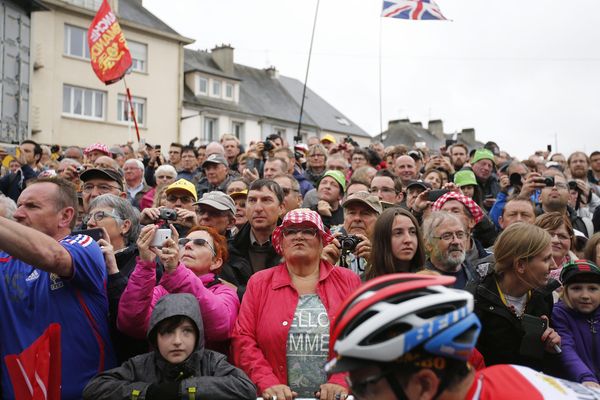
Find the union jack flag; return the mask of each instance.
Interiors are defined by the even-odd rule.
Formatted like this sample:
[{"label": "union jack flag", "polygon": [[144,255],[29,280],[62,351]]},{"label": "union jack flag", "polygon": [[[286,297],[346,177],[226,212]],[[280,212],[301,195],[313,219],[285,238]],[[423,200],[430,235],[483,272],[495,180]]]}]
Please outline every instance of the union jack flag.
[{"label": "union jack flag", "polygon": [[387,1],[383,0],[383,5],[382,16],[393,18],[419,20],[446,20],[434,0],[403,0]]}]

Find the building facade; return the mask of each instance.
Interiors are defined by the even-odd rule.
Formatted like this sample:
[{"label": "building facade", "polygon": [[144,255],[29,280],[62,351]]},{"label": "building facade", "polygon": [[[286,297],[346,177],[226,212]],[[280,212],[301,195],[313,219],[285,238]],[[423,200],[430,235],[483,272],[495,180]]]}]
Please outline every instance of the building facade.
[{"label": "building facade", "polygon": [[[87,43],[87,30],[100,4],[101,0],[43,0],[48,10],[32,13],[31,57],[33,65],[31,83],[30,129],[32,138],[41,143],[85,146],[97,141],[113,144],[135,141],[135,129],[132,123],[123,80],[107,86],[98,79],[91,68]],[[183,46],[194,41],[180,35],[143,7],[141,0],[111,0],[111,4],[126,38],[133,60],[131,71],[125,78],[133,97],[133,105],[140,129],[141,136],[147,143],[167,145],[173,141],[179,141],[181,106],[183,98]]]},{"label": "building facade", "polygon": [[[281,76],[275,68],[259,69],[234,63],[234,48],[224,44],[209,51],[185,50],[185,80],[181,135],[183,143],[198,137],[200,143],[207,143],[219,139],[224,133],[231,133],[237,136],[243,144],[264,140],[270,134],[278,134],[285,138],[288,143],[294,143],[294,138],[298,133],[298,125],[303,86],[302,82],[292,78]],[[301,141],[305,142],[309,136],[321,137],[329,133],[340,141],[348,135],[363,146],[369,145],[371,139],[367,133],[313,91],[307,88],[300,131]]]}]

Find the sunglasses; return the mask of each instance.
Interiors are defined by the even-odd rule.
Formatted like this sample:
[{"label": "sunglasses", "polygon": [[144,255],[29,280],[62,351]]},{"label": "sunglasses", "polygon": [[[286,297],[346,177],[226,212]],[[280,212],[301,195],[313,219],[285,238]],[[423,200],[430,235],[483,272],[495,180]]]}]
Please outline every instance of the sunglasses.
[{"label": "sunglasses", "polygon": [[190,242],[199,247],[206,246],[212,251],[213,255],[216,255],[216,253],[213,246],[206,240],[201,238],[192,239],[186,238],[180,238],[178,242],[179,247],[184,247]]},{"label": "sunglasses", "polygon": [[181,203],[186,204],[194,202],[194,198],[191,196],[186,195],[180,196],[179,196],[172,194],[168,194],[166,200],[174,204],[178,199],[179,201],[180,199]]}]

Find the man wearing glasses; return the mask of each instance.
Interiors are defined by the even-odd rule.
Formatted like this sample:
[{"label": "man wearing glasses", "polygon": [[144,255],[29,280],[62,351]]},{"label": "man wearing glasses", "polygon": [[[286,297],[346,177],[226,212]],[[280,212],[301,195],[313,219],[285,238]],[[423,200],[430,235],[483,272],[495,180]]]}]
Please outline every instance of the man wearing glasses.
[{"label": "man wearing glasses", "polygon": [[398,204],[403,201],[402,183],[400,179],[392,174],[389,170],[383,169],[376,173],[375,177],[371,181],[369,192],[378,197],[381,202],[392,204]]},{"label": "man wearing glasses", "polygon": [[123,185],[123,176],[117,171],[112,169],[96,168],[85,170],[81,175],[80,178],[83,183],[82,187],[83,208],[86,215],[89,211],[89,206],[92,200],[103,194],[112,194],[122,198],[126,198]]},{"label": "man wearing glasses", "polygon": [[461,219],[452,213],[444,211],[434,211],[423,221],[423,238],[428,258],[426,261],[425,268],[439,273],[443,275],[452,276],[456,278],[453,288],[464,289],[467,285],[476,284],[481,280],[481,276],[474,269],[466,260],[466,244],[469,239],[469,235]]}]

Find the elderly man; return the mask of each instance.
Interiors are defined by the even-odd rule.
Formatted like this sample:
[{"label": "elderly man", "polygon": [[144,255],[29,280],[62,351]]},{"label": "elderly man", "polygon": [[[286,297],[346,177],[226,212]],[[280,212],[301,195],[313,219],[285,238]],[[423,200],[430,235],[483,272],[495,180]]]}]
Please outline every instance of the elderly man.
[{"label": "elderly man", "polygon": [[84,155],[83,151],[80,147],[76,146],[69,146],[64,150],[63,154],[63,158],[67,158],[77,160],[81,165],[84,161]]},{"label": "elderly man", "polygon": [[221,143],[223,146],[225,152],[225,156],[228,162],[230,170],[233,172],[237,172],[238,164],[237,160],[240,153],[240,142],[238,138],[233,135],[229,134],[224,134],[221,139]]},{"label": "elderly man", "polygon": [[224,192],[231,178],[230,172],[227,161],[223,155],[217,154],[212,154],[207,157],[202,166],[204,171],[205,177],[200,180],[196,186],[196,189],[199,195],[216,190]]},{"label": "elderly man", "polygon": [[418,172],[415,161],[411,156],[407,155],[402,155],[397,158],[394,163],[394,172],[401,180],[404,187],[408,185],[411,180],[416,180],[418,177]]},{"label": "elderly man", "polygon": [[229,251],[231,255],[245,261],[232,264],[223,265],[221,276],[227,281],[237,286],[238,295],[241,299],[246,289],[246,285],[252,274],[261,270],[272,267],[280,263],[281,258],[276,252],[271,243],[271,236],[279,221],[280,216],[284,214],[283,201],[284,196],[280,186],[271,180],[260,179],[253,182],[250,186],[246,202],[246,216],[248,221],[229,243]]},{"label": "elderly man", "polygon": [[535,211],[535,206],[531,200],[515,197],[513,198],[509,198],[502,211],[502,215],[499,218],[499,225],[503,231],[512,224],[518,222],[523,222],[533,224],[535,221],[536,216]]},{"label": "elderly man", "polygon": [[130,203],[139,210],[140,208],[140,202],[143,197],[151,188],[144,181],[144,165],[140,160],[134,159],[130,159],[125,162],[123,169],[126,186],[127,199]]},{"label": "elderly man", "polygon": [[472,169],[476,177],[478,184],[482,191],[483,199],[483,205],[486,210],[490,210],[494,204],[497,196],[500,191],[500,185],[498,180],[494,173],[495,162],[494,155],[490,150],[484,149],[478,149],[474,154],[471,163]]},{"label": "elderly man", "polygon": [[[454,214],[461,219],[467,233],[470,238],[466,239],[465,243],[466,259],[472,266],[477,266],[483,262],[491,253],[484,248],[494,243],[496,232],[493,224],[484,214],[480,207],[470,198],[458,192],[452,191],[445,194],[435,201],[432,207],[432,211],[446,211]],[[485,247],[482,243],[475,231],[478,234],[484,234],[485,238]],[[476,226],[479,228],[477,231]]]},{"label": "elderly man", "polygon": [[89,210],[89,204],[97,197],[103,194],[111,194],[123,198],[128,197],[124,190],[123,181],[123,177],[118,171],[111,169],[93,168],[85,171],[81,174],[80,178],[83,183],[81,188],[83,204],[83,211],[88,214]]},{"label": "elderly man", "polygon": [[[109,336],[108,319],[108,301],[106,291],[107,271],[102,253],[97,243],[86,235],[70,236],[71,230],[74,226],[78,208],[76,192],[72,184],[60,178],[46,178],[32,183],[21,193],[13,221],[0,216],[0,242],[4,251],[0,251],[1,274],[0,285],[0,308],[2,312],[2,328],[0,332],[0,355],[3,360],[6,355],[20,353],[33,343],[53,322],[60,325],[62,369],[61,399],[80,399],[84,387],[91,378],[99,372],[117,365]],[[15,398],[6,363],[2,362],[2,386],[3,398]],[[40,353],[41,361],[49,356]]]},{"label": "elderly man", "polygon": [[[344,212],[344,223],[342,227],[331,231],[337,236],[334,241],[323,249],[322,257],[335,265],[336,264],[349,268],[359,275],[363,276],[370,254],[372,245],[370,240],[376,220],[382,211],[382,206],[378,197],[365,191],[360,191],[349,196],[343,204]],[[355,235],[360,241],[353,251],[345,251],[341,247],[340,241],[347,235]]]},{"label": "elderly man", "polygon": [[[296,162],[296,158],[294,152],[290,149],[286,147],[276,149],[273,153],[275,157],[285,159],[288,168],[286,173],[292,174],[297,181],[300,187],[300,192],[303,197],[306,193],[314,188],[313,184],[307,178],[305,173],[300,164]],[[322,159],[324,165],[325,158]]]},{"label": "elderly man", "polygon": [[236,206],[233,199],[228,195],[222,192],[216,191],[212,191],[204,194],[198,202],[194,203],[197,207],[197,213],[199,216],[199,224],[214,228],[218,233],[227,238],[230,238],[230,231],[235,225]]},{"label": "elderly man", "polygon": [[437,211],[432,213],[425,219],[422,227],[426,252],[429,255],[425,267],[441,274],[456,277],[454,288],[463,289],[468,285],[476,284],[481,281],[485,274],[478,273],[466,260],[465,246],[469,236],[465,226],[460,218],[452,213],[444,211]]}]

